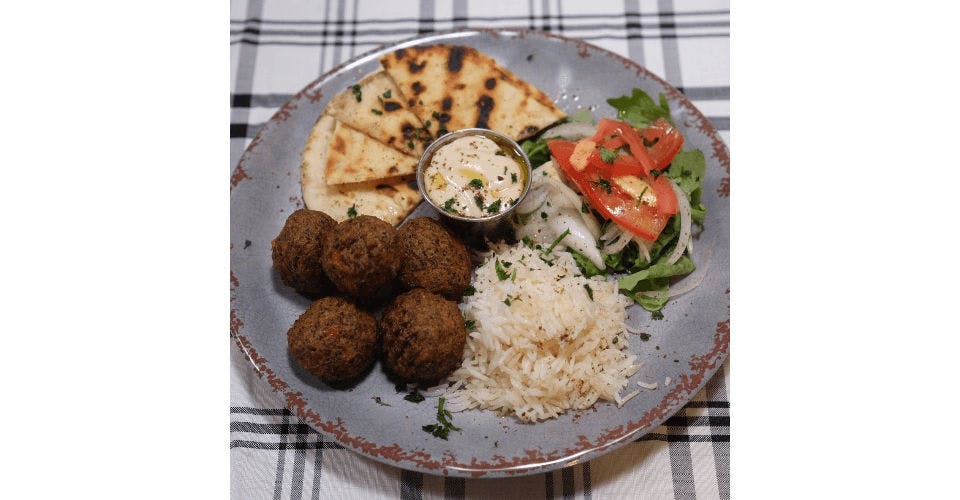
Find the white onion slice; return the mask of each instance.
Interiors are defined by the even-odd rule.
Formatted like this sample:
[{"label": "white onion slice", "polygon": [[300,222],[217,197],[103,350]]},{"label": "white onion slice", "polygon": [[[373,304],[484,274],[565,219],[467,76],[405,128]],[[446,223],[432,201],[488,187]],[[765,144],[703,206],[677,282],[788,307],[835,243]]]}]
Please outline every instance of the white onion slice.
[{"label": "white onion slice", "polygon": [[678,241],[673,251],[667,260],[667,264],[673,264],[677,262],[687,247],[690,240],[692,223],[691,216],[691,208],[685,194],[673,180],[668,177],[665,177],[670,184],[676,194],[681,220],[681,227]]},{"label": "white onion slice", "polygon": [[698,267],[698,276],[690,283],[681,288],[677,289],[672,288],[669,290],[668,297],[671,298],[684,294],[698,287],[706,275],[711,261],[713,246],[713,242],[712,242],[705,252],[704,252],[702,265]]},{"label": "white onion slice", "polygon": [[610,240],[604,248],[604,252],[608,254],[616,254],[623,250],[633,239],[630,233],[622,231],[616,240]]},{"label": "white onion slice", "polygon": [[640,253],[644,257],[647,262],[651,262],[650,249],[652,248],[653,242],[650,242],[638,236],[634,236],[633,239],[638,245]]},{"label": "white onion slice", "polygon": [[557,126],[546,131],[542,136],[543,139],[548,139],[560,137],[572,140],[577,140],[594,134],[596,130],[596,125],[591,123],[573,122],[569,122]]}]

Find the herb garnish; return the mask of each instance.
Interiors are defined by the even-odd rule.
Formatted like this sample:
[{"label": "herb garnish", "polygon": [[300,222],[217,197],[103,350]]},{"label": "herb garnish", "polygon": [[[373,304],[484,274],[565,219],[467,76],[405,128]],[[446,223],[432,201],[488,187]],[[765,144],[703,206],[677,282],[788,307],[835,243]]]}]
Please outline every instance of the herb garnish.
[{"label": "herb garnish", "polygon": [[476,288],[471,285],[466,285],[468,286],[464,289],[463,296],[473,296],[476,292]]},{"label": "herb garnish", "polygon": [[604,163],[612,164],[617,156],[616,151],[609,150],[603,147],[599,148],[601,159]]},{"label": "herb garnish", "polygon": [[405,396],[403,399],[414,403],[419,403],[425,400],[424,396],[416,390]]},{"label": "herb garnish", "polygon": [[593,291],[589,284],[584,284],[583,286],[585,289],[591,301],[595,300],[594,299],[593,295]]},{"label": "herb garnish", "polygon": [[557,237],[551,244],[545,252],[546,256],[547,255],[551,254],[552,250],[562,241],[564,237],[570,234],[569,227]]},{"label": "herb garnish", "polygon": [[499,199],[489,205],[486,209],[487,213],[494,214],[499,212],[501,207],[501,199],[500,201]]},{"label": "herb garnish", "polygon": [[414,149],[414,143],[412,141],[408,141],[407,145],[409,149]]},{"label": "herb garnish", "polygon": [[361,102],[362,98],[362,94],[360,85],[355,85],[352,87],[352,91],[354,95],[357,102]]},{"label": "herb garnish", "polygon": [[585,202],[582,202],[581,211],[582,213],[586,214],[590,213],[590,209],[589,208]]},{"label": "herb garnish", "polygon": [[391,98],[392,92],[389,88],[387,91],[382,94],[382,97],[387,99]]},{"label": "herb garnish", "polygon": [[481,211],[482,211],[484,207],[483,203],[484,199],[482,195],[478,193],[478,194],[475,195],[474,199],[476,204]]},{"label": "herb garnish", "polygon": [[612,343],[617,345],[619,337],[617,336],[616,336],[612,339]]},{"label": "herb garnish", "polygon": [[384,402],[383,402],[379,396],[371,398],[372,399],[379,404],[383,406],[393,406],[389,404]]},{"label": "herb garnish", "polygon": [[644,187],[640,194],[637,198],[637,206],[639,206],[642,202],[642,198],[648,189],[648,187],[644,186]]},{"label": "herb garnish", "polygon": [[511,173],[511,179],[512,183],[517,183],[518,181],[518,179],[516,173]]},{"label": "herb garnish", "polygon": [[475,331],[476,329],[476,321],[473,319],[468,319],[470,320],[465,320],[465,326],[468,332],[471,331]]},{"label": "herb garnish", "polygon": [[607,180],[602,178],[598,178],[597,180],[590,182],[604,191],[608,194],[612,194],[612,189],[610,184]]},{"label": "herb garnish", "polygon": [[454,210],[453,206],[456,202],[456,200],[452,197],[445,201],[445,202],[443,206],[444,211],[452,213],[455,213],[455,208]]},{"label": "herb garnish", "polygon": [[371,112],[377,115],[381,115],[384,113],[380,110],[374,109],[371,109]]},{"label": "herb garnish", "polygon": [[509,276],[509,273],[505,269],[499,259],[498,257],[495,261],[495,268],[497,276],[500,281],[506,280]]},{"label": "herb garnish", "polygon": [[662,172],[661,171],[656,169],[652,169],[650,172],[650,175],[653,176],[654,179],[656,179],[660,176]]},{"label": "herb garnish", "polygon": [[499,150],[495,152],[496,157],[497,156],[506,156],[506,154],[501,150]]},{"label": "herb garnish", "polygon": [[429,128],[431,126],[431,122],[432,121],[428,120],[424,122],[424,126],[425,128]]},{"label": "herb garnish", "polygon": [[[440,120],[440,116],[438,112],[434,111],[431,115],[433,118],[439,121]],[[422,101],[421,104],[422,106]]]},{"label": "herb garnish", "polygon": [[353,205],[347,210],[347,214],[349,218],[353,218],[357,216],[358,214],[355,208],[355,203],[354,205]]},{"label": "herb garnish", "polygon": [[483,187],[483,183],[481,179],[477,178],[473,178],[468,184],[469,187],[471,187],[479,189]]},{"label": "herb garnish", "polygon": [[641,331],[640,336],[641,340],[645,342],[649,340],[650,339],[650,335],[648,333],[642,332]]},{"label": "herb garnish", "polygon": [[528,236],[524,235],[526,236],[523,236],[522,241],[528,248],[533,249],[534,245],[532,239]]},{"label": "herb garnish", "polygon": [[511,304],[511,300],[509,296],[503,301],[507,306],[510,306]]},{"label": "herb garnish", "polygon": [[426,432],[430,433],[434,436],[442,439],[447,440],[450,430],[460,431],[461,429],[453,425],[451,421],[452,415],[449,411],[444,409],[445,398],[440,396],[437,408],[437,416],[438,424],[432,424],[423,426],[422,429]]},{"label": "herb garnish", "polygon": [[540,215],[542,219],[546,220],[548,217],[546,213],[545,212],[541,212]]}]

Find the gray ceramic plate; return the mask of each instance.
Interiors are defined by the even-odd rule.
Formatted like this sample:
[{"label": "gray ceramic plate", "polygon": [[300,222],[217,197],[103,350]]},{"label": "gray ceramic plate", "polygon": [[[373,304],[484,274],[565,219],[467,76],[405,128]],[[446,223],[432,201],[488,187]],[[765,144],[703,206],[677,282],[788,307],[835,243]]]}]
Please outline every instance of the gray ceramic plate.
[{"label": "gray ceramic plate", "polygon": [[[681,93],[634,62],[584,42],[532,31],[466,31],[428,35],[368,53],[320,77],[283,105],[252,141],[231,177],[231,333],[261,375],[297,415],[320,432],[356,452],[391,465],[433,474],[497,477],[538,473],[560,468],[607,453],[653,430],[690,400],[718,368],[727,355],[729,335],[729,165],[727,149],[711,124]],[[675,120],[686,138],[685,148],[700,148],[708,157],[704,193],[708,214],[704,231],[696,242],[694,260],[704,267],[705,253],[711,253],[705,278],[696,290],[672,300],[664,310],[665,320],[655,321],[637,305],[631,309],[629,321],[651,336],[647,342],[633,335],[630,348],[644,363],[627,390],[637,389],[636,380],[660,382],[658,390],[644,390],[620,409],[608,402],[540,424],[522,424],[489,411],[470,411],[454,414],[454,423],[463,429],[444,441],[422,431],[421,426],[435,422],[436,398],[416,404],[403,400],[378,364],[363,381],[348,390],[334,390],[302,374],[287,356],[286,330],[310,302],[283,285],[272,270],[270,244],[291,212],[302,206],[299,179],[300,152],[311,127],[331,97],[377,67],[379,56],[397,48],[439,42],[469,45],[493,56],[503,65],[549,94],[567,114],[588,106],[598,117],[615,115],[605,99],[630,93],[633,86],[668,97]],[[423,202],[413,215],[430,215],[430,208]]]}]

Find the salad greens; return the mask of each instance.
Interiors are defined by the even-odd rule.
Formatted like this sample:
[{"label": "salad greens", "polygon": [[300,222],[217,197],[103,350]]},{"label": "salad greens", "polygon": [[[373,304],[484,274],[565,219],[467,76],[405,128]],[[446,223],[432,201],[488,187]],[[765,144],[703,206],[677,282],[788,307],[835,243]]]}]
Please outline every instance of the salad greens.
[{"label": "salad greens", "polygon": [[[600,275],[625,274],[618,279],[619,290],[656,316],[669,299],[667,294],[671,279],[689,274],[695,270],[695,265],[688,256],[684,254],[675,264],[667,264],[667,259],[674,249],[679,238],[681,222],[678,214],[670,220],[650,249],[650,260],[646,259],[635,242],[630,243],[616,254],[603,254],[605,269],[600,269],[588,258],[570,247],[566,247],[585,277]],[[662,173],[674,181],[689,200],[692,224],[696,228],[702,228],[707,208],[702,204],[702,184],[706,169],[705,156],[701,150],[678,151],[668,169]],[[657,101],[641,89],[635,87],[630,94],[606,100],[617,112],[618,119],[628,122],[635,128],[644,128],[659,118],[664,118],[673,124],[668,102],[663,93],[659,94]],[[541,136],[524,140],[521,145],[535,167],[551,159],[546,140]],[[587,110],[582,110],[571,117],[569,121],[592,122],[594,116]],[[585,214],[589,208],[584,204]]]}]

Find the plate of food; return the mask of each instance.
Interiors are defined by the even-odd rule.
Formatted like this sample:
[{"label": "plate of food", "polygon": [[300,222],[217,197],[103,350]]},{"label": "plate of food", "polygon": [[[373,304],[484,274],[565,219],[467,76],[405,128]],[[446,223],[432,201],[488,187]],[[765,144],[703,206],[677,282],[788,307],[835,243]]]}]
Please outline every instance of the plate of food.
[{"label": "plate of food", "polygon": [[550,471],[607,453],[651,431],[690,401],[726,359],[729,343],[729,156],[715,128],[680,92],[634,62],[584,42],[528,30],[465,30],[427,35],[369,52],[319,77],[282,106],[253,139],[231,176],[231,334],[257,371],[296,415],[320,432],[359,454],[406,469],[462,477],[501,477]]}]

